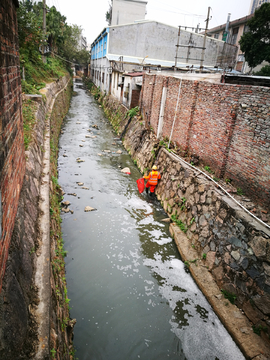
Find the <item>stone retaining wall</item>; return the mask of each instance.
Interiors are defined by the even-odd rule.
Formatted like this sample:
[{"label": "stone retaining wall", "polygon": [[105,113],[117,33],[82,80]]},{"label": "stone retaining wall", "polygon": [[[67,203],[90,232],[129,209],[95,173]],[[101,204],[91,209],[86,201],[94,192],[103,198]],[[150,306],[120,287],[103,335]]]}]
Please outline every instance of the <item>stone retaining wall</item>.
[{"label": "stone retaining wall", "polygon": [[[153,131],[147,130],[141,120],[135,118],[130,125],[125,136],[124,145],[133,158],[137,160],[138,167],[143,171],[150,168],[155,162],[161,174],[161,178],[156,189],[156,194],[164,209],[173,220],[179,224],[189,241],[191,250],[196,250],[197,258],[203,261],[205,266],[212,275],[220,289],[236,296],[236,305],[243,310],[250,322],[250,329],[253,324],[255,330],[261,330],[261,335],[269,347],[270,318],[270,230],[239,207],[232,199],[227,196],[213,183],[195,169],[186,164],[165,149],[160,147]],[[125,125],[125,120],[118,129],[120,134]],[[107,99],[107,103],[114,100]],[[193,257],[187,260],[194,261]]]},{"label": "stone retaining wall", "polygon": [[[37,103],[36,123],[33,133],[33,138],[27,151],[22,153],[27,158],[26,165],[26,169],[15,222],[14,230],[12,234],[6,267],[6,272],[3,281],[3,287],[0,296],[0,358],[8,360],[21,359],[30,359],[34,357],[38,341],[37,336],[37,330],[38,324],[35,317],[35,311],[36,307],[39,302],[37,285],[34,282],[35,268],[36,260],[40,250],[39,211],[40,191],[40,184],[42,180],[44,133],[45,135],[46,114],[50,106],[53,97],[57,94],[60,89],[64,87],[69,80],[69,75],[59,81],[48,86],[49,97],[45,103],[40,97]],[[69,103],[69,98],[66,93],[63,98],[56,99],[61,103],[62,108],[67,110]],[[64,343],[66,333],[62,333]],[[62,118],[66,114],[61,114]],[[48,287],[50,292],[50,283]]]}]

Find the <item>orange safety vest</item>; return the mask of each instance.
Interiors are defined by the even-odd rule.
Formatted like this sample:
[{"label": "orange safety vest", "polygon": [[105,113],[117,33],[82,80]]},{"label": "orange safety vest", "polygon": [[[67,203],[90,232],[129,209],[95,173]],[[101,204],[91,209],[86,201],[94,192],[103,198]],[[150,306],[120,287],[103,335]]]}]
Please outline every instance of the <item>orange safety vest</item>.
[{"label": "orange safety vest", "polygon": [[159,172],[157,171],[151,171],[148,177],[146,178],[150,179],[148,181],[149,185],[157,185],[158,181],[159,178],[160,180],[160,176],[161,177]]}]

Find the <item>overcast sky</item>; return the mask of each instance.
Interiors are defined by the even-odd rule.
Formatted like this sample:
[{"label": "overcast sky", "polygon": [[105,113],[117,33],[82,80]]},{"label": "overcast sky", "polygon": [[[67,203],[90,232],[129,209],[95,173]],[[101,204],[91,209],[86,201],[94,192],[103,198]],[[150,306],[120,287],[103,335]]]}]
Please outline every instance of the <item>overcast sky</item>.
[{"label": "overcast sky", "polygon": [[[231,21],[247,15],[249,11],[251,0],[187,0],[183,1],[175,0],[148,0],[146,19],[155,20],[174,26],[196,26],[199,22],[201,27],[205,27],[205,21],[207,14],[208,7],[211,7],[210,15],[212,18],[209,24],[210,28],[226,23],[228,13],[231,13]],[[107,25],[105,18],[105,14],[109,8],[110,0],[46,0],[48,6],[54,6],[66,17],[69,24],[73,24],[80,25],[84,30],[84,36],[86,36],[88,44],[91,43]]]}]

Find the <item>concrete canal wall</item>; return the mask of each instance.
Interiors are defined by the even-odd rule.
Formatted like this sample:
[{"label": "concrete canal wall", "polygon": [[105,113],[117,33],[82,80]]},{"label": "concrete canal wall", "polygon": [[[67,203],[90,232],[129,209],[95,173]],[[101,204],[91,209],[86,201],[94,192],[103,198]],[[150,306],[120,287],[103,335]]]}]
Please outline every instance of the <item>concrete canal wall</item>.
[{"label": "concrete canal wall", "polygon": [[69,101],[73,90],[70,77],[66,76],[58,81],[48,85],[43,91],[46,97],[38,96],[25,96],[25,101],[30,101],[36,105],[35,125],[31,142],[26,152],[22,147],[22,154],[26,162],[25,169],[23,165],[18,171],[24,175],[17,213],[9,215],[14,217],[14,229],[11,233],[11,237],[0,299],[0,357],[9,360],[17,358],[30,359],[50,359],[51,349],[55,350],[55,359],[70,359],[71,341],[73,324],[69,318],[68,303],[64,294],[66,290],[62,263],[62,270],[58,272],[52,269],[51,259],[55,260],[55,250],[58,246],[56,242],[57,237],[61,237],[61,232],[54,231],[50,236],[50,215],[47,222],[47,234],[42,231],[42,226],[44,212],[39,209],[44,202],[49,214],[50,203],[46,202],[42,194],[42,186],[46,186],[48,194],[50,190],[55,193],[50,176],[50,171],[44,172],[44,163],[50,159],[50,130],[58,135],[57,131],[69,107]]},{"label": "concrete canal wall", "polygon": [[[217,177],[232,179],[246,194],[264,205],[269,206],[270,200],[270,125],[269,121],[270,115],[270,88],[265,87],[223,84],[214,84],[204,81],[181,80],[176,78],[159,75],[144,74],[140,105],[143,116],[148,126],[153,128],[156,134],[160,133],[160,137],[169,137],[173,126],[172,141],[179,146],[181,155],[188,154],[195,155],[214,170]],[[160,118],[161,104],[164,104],[164,115]],[[179,93],[179,101],[177,111],[176,106]]]},{"label": "concrete canal wall", "polygon": [[[262,359],[270,358],[270,345],[269,341],[270,325],[270,228],[258,221],[244,210],[213,182],[194,168],[162,147],[154,132],[147,129],[147,122],[140,118],[135,117],[129,125],[123,141],[124,145],[142,172],[156,164],[161,174],[161,178],[156,189],[156,194],[164,209],[171,218],[172,223],[171,230],[183,259],[192,271],[195,279],[247,358]],[[128,121],[123,118],[128,110],[111,98],[107,97],[103,102],[105,112],[111,119],[113,126],[120,135]],[[224,297],[221,290],[229,296],[235,296],[235,305],[231,305]],[[200,274],[204,274],[205,279],[199,279]]]}]

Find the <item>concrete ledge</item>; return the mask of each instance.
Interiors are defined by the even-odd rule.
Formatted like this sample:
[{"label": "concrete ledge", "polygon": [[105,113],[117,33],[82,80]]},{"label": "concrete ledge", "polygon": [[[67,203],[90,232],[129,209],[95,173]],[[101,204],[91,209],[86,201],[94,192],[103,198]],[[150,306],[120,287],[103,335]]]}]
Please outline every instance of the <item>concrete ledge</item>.
[{"label": "concrete ledge", "polygon": [[46,88],[46,93],[51,95],[47,99],[47,112],[49,115],[46,121],[46,126],[44,146],[43,169],[43,180],[40,187],[41,200],[40,203],[40,222],[41,237],[39,255],[37,258],[37,268],[35,278],[35,283],[39,290],[38,293],[40,301],[36,313],[39,325],[38,332],[39,343],[37,353],[35,357],[36,360],[50,359],[50,323],[51,301],[50,261],[50,201],[49,197],[50,191],[50,117],[54,104],[55,100],[60,93],[65,90],[69,82],[69,78],[65,78],[57,85],[58,89],[57,93],[55,83],[52,84],[52,90],[48,84]]},{"label": "concrete ledge", "polygon": [[[270,358],[270,352],[261,337],[255,334],[248,319],[236,306],[231,304],[227,299],[225,299],[205,264],[204,260],[198,260],[195,264],[191,263],[189,269],[196,283],[211,305],[223,324],[247,359],[265,359],[265,360]],[[174,238],[176,244],[183,261],[198,259],[200,256],[195,249],[192,248],[190,241],[184,233],[174,224],[170,224],[170,230],[171,234]]]}]

